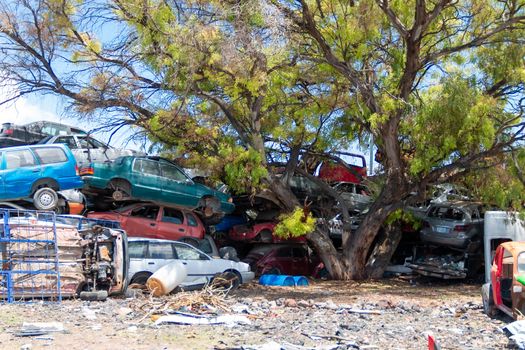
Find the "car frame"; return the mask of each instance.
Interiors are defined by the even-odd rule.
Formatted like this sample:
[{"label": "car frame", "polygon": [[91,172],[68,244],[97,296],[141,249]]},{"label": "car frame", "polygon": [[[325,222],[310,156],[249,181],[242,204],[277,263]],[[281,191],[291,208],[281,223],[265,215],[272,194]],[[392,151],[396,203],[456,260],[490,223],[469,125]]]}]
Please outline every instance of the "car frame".
[{"label": "car frame", "polygon": [[184,239],[189,237],[199,239],[204,238],[206,230],[203,224],[197,215],[187,208],[172,206],[166,206],[154,203],[136,203],[118,209],[107,212],[89,212],[86,217],[91,218],[119,221],[121,226],[127,233],[129,237],[139,237],[176,240]]},{"label": "car frame", "polygon": [[86,134],[86,131],[63,124],[47,121],[36,121],[23,125],[19,125],[12,123],[2,123],[0,131],[0,146],[5,147],[20,146],[24,145],[35,144],[48,135]]},{"label": "car frame", "polygon": [[0,201],[31,201],[37,210],[53,210],[59,205],[59,198],[57,191],[82,188],[83,184],[78,172],[76,162],[70,150],[65,145],[29,145],[0,149]]},{"label": "car frame", "polygon": [[97,195],[110,195],[114,201],[132,200],[149,201],[174,206],[182,206],[202,210],[202,214],[206,218],[214,217],[220,220],[224,214],[232,213],[235,207],[230,196],[198,183],[193,182],[185,172],[174,163],[164,158],[151,156],[126,156],[118,158],[112,162],[93,164],[93,174],[82,176],[85,182],[84,191]]},{"label": "car frame", "polygon": [[[128,239],[128,245],[130,260],[129,271],[129,275],[131,283],[144,284],[153,273],[162,267],[174,261],[181,261],[186,267],[188,276],[185,281],[181,283],[180,287],[199,287],[212,282],[215,277],[221,274],[228,273],[233,273],[236,277],[239,284],[250,282],[255,276],[248,264],[218,258],[214,258],[191,245],[181,242],[166,240],[133,237]],[[180,254],[186,254],[186,259],[179,259]],[[156,247],[154,251],[151,247]]]}]

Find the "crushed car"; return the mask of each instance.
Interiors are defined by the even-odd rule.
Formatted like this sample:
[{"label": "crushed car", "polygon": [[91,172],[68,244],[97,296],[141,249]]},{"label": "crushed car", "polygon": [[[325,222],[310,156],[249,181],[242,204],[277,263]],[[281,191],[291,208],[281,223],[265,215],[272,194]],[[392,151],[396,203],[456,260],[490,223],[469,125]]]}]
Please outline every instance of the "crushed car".
[{"label": "crushed car", "polygon": [[3,123],[0,130],[0,147],[8,147],[35,144],[47,136],[54,135],[79,134],[86,134],[86,132],[80,129],[66,125],[58,123],[46,121],[38,121],[22,125],[17,125],[13,123]]},{"label": "crushed car", "polygon": [[200,219],[190,210],[185,208],[159,205],[151,203],[137,203],[107,212],[89,212],[86,217],[90,218],[120,221],[121,227],[125,230],[130,237],[143,237],[174,240],[179,240],[190,237],[201,239],[203,238],[206,230]]},{"label": "crushed car", "polygon": [[90,220],[80,217],[67,217],[69,224],[61,223],[53,213],[16,210],[0,209],[0,247],[2,262],[2,279],[12,276],[8,287],[2,280],[2,298],[7,296],[7,288],[10,288],[9,293],[17,299],[24,299],[42,295],[50,298],[79,297],[89,299],[103,300],[109,295],[118,295],[124,293],[127,287],[127,275],[129,262],[127,252],[127,239],[125,231],[102,226],[95,220]]}]

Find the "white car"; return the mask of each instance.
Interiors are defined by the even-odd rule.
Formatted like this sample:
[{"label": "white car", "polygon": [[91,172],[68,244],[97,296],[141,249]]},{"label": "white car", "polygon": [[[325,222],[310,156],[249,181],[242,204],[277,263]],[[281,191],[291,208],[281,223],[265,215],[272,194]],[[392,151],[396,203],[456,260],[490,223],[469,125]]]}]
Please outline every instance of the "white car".
[{"label": "white car", "polygon": [[130,283],[144,284],[153,273],[163,266],[177,260],[182,262],[186,265],[187,277],[180,286],[185,287],[204,285],[210,282],[216,275],[229,272],[237,276],[237,282],[235,287],[242,283],[247,283],[254,279],[254,272],[251,271],[249,265],[245,263],[211,257],[198,249],[186,243],[175,241],[159,239],[137,238],[128,238],[128,247],[130,262],[128,275],[130,278]]},{"label": "white car", "polygon": [[43,139],[38,144],[65,144],[70,148],[80,169],[86,167],[92,162],[103,162],[115,159],[122,156],[144,155],[143,153],[128,149],[120,149],[114,148],[95,139],[87,135],[60,135],[56,136],[50,136]]},{"label": "white car", "polygon": [[373,201],[368,193],[369,191],[367,187],[361,184],[357,184],[349,182],[338,182],[333,188],[340,193],[340,195],[346,203],[350,210],[363,211],[371,205]]}]

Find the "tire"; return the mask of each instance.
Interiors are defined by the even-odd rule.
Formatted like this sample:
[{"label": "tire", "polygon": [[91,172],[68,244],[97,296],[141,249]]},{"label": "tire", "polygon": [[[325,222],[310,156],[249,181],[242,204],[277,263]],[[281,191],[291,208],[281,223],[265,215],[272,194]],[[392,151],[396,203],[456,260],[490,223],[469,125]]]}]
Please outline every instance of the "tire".
[{"label": "tire", "polygon": [[271,231],[269,230],[262,230],[258,235],[258,240],[263,243],[272,243],[273,239],[273,235]]},{"label": "tire", "polygon": [[199,202],[199,208],[201,209],[202,215],[205,219],[212,219],[213,215],[221,214],[221,206],[220,202],[217,198],[213,197],[209,197],[205,198],[202,198]]},{"label": "tire", "polygon": [[92,292],[86,291],[82,291],[79,296],[81,300],[90,301],[104,301],[106,300],[108,296],[108,292],[105,290],[98,290],[96,291],[90,291]]},{"label": "tire", "polygon": [[494,301],[492,287],[490,283],[487,283],[483,285],[481,290],[483,307],[484,313],[488,316],[492,318],[496,316],[498,311],[495,305],[494,306]]},{"label": "tire", "polygon": [[136,284],[145,285],[148,279],[152,274],[148,272],[142,272],[144,273],[139,273],[135,274],[131,280],[130,284]]},{"label": "tire", "polygon": [[213,279],[212,284],[215,288],[231,291],[236,290],[240,286],[241,282],[241,277],[239,273],[235,271],[225,271],[224,273],[220,274]]},{"label": "tire", "polygon": [[33,195],[33,204],[37,210],[51,210],[55,209],[58,205],[59,200],[56,191],[48,187],[44,187],[37,190]]}]

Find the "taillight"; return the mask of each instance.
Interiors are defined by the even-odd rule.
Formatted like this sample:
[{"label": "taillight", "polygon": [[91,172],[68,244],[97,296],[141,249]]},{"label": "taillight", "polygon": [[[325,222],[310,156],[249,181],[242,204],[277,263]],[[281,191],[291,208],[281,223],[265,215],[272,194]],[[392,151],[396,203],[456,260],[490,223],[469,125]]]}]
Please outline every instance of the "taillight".
[{"label": "taillight", "polygon": [[457,225],[454,227],[454,231],[461,232],[465,232],[469,230],[470,229],[470,225]]},{"label": "taillight", "polygon": [[80,174],[79,168],[77,164],[75,164],[75,172],[78,177]]},{"label": "taillight", "polygon": [[2,131],[4,132],[3,133],[6,135],[13,135],[14,130],[12,129],[7,129]]},{"label": "taillight", "polygon": [[94,175],[94,168],[92,167],[85,167],[80,170],[80,175]]}]

